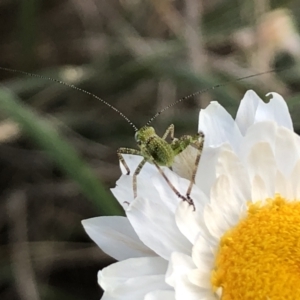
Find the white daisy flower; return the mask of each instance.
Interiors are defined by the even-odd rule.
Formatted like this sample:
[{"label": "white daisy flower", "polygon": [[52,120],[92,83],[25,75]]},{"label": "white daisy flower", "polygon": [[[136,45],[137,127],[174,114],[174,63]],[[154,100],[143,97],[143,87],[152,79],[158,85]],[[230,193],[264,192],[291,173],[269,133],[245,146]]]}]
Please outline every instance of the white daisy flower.
[{"label": "white daisy flower", "polygon": [[[213,101],[205,110],[201,110],[199,120],[199,129],[205,133],[206,138],[204,148],[191,197],[195,204],[195,210],[187,203],[179,200],[153,165],[147,163],[138,177],[138,197],[133,200],[132,177],[124,175],[126,171],[121,167],[123,174],[112,191],[125,210],[127,217],[102,217],[84,220],[83,224],[86,231],[102,250],[119,261],[99,272],[98,281],[104,292],[103,300],[129,299],[134,300],[199,300],[228,299],[235,300],[298,299],[300,294],[300,187],[298,183],[300,176],[300,139],[293,131],[293,127],[286,103],[280,95],[272,93],[270,103],[265,103],[252,91],[248,91],[242,100],[235,121],[219,103]],[[193,148],[188,148],[182,155],[178,156],[172,171],[164,167],[164,172],[177,189],[184,195],[189,184],[188,177],[193,166],[195,153]],[[125,159],[130,169],[134,170],[142,157],[126,155]]]}]

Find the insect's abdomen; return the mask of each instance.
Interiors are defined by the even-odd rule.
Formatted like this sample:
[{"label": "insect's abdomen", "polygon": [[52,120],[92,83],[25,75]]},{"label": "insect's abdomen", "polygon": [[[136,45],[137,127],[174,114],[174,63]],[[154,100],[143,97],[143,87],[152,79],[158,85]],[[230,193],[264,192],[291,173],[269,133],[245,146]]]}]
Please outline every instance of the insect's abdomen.
[{"label": "insect's abdomen", "polygon": [[151,138],[147,141],[147,145],[146,147],[148,151],[152,156],[158,165],[170,167],[173,163],[174,159],[174,153],[170,145],[164,140],[156,136]]}]

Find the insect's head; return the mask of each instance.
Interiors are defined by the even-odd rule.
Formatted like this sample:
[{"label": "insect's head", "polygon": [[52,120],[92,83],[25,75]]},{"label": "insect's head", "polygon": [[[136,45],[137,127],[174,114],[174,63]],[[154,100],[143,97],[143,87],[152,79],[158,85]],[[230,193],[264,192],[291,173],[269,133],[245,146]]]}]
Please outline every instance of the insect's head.
[{"label": "insect's head", "polygon": [[151,136],[155,135],[155,131],[153,127],[145,126],[144,126],[138,130],[135,134],[135,139],[137,143],[143,143],[147,141]]}]

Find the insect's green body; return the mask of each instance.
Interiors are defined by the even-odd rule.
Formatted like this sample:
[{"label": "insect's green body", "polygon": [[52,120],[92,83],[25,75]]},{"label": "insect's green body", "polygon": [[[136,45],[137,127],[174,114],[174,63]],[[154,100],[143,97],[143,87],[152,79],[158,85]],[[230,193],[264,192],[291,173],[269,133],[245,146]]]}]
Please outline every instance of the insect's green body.
[{"label": "insect's green body", "polygon": [[150,163],[154,159],[157,164],[161,166],[171,167],[174,161],[174,152],[170,144],[166,141],[158,136],[155,131],[153,127],[144,126],[136,132],[135,138],[139,147],[141,151],[142,156]]},{"label": "insect's green body", "polygon": [[[172,123],[161,138],[156,133],[153,127],[145,126],[136,131],[135,138],[140,150],[127,148],[120,148],[117,153],[121,162],[124,166],[129,176],[130,170],[121,154],[128,154],[139,155],[143,157],[143,159],[137,167],[133,175],[133,185],[134,197],[137,198],[137,177],[145,164],[147,162],[155,165],[160,173],[178,197],[194,206],[192,199],[189,197],[192,189],[201,155],[204,142],[204,134],[201,132],[193,136],[185,135],[178,139],[174,138],[174,126]],[[169,180],[161,168],[163,166],[168,167],[172,167],[175,157],[190,145],[194,145],[198,150],[198,154],[196,158],[193,172],[190,184],[187,190],[186,196],[181,195],[175,187]],[[167,143],[166,139],[170,134],[171,143]]]}]

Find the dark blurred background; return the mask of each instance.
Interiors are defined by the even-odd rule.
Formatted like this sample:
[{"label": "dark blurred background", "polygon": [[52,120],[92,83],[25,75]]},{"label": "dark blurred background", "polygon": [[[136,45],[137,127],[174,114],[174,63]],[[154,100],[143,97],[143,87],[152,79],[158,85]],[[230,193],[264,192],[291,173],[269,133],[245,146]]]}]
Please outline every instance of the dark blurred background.
[{"label": "dark blurred background", "polygon": [[[99,96],[116,107],[138,126],[144,125],[157,111],[183,96],[208,87],[245,76],[273,69],[283,70],[241,81],[231,82],[225,86],[212,90],[169,109],[153,122],[160,135],[170,123],[175,123],[177,136],[186,133],[196,133],[199,109],[206,107],[211,100],[218,100],[233,116],[246,89],[254,89],[262,97],[270,91],[280,92],[286,99],[292,114],[296,131],[300,129],[299,111],[300,47],[299,27],[300,17],[299,0],[284,1],[258,0],[143,0],[30,0],[24,1],[0,0],[0,66],[36,73],[75,85]],[[109,191],[120,174],[116,150],[120,147],[135,147],[132,128],[115,112],[96,99],[67,87],[46,80],[0,70],[1,88],[8,88],[35,116],[39,116],[60,134],[60,138],[77,151],[85,167],[90,169],[107,192],[101,191],[89,194],[89,184],[76,179],[77,165],[72,163],[62,166],[59,143],[52,143],[56,148],[51,157],[46,152],[48,148],[38,146],[41,136],[36,136],[20,122],[14,122],[14,110],[3,109],[0,96],[0,179],[1,192],[0,209],[0,300],[99,299],[102,293],[96,282],[97,271],[114,261],[94,245],[86,235],[80,223],[82,219],[106,214],[103,199],[113,201]],[[115,206],[106,210],[110,214],[121,214]],[[36,120],[30,117],[33,128],[40,128]]]}]

